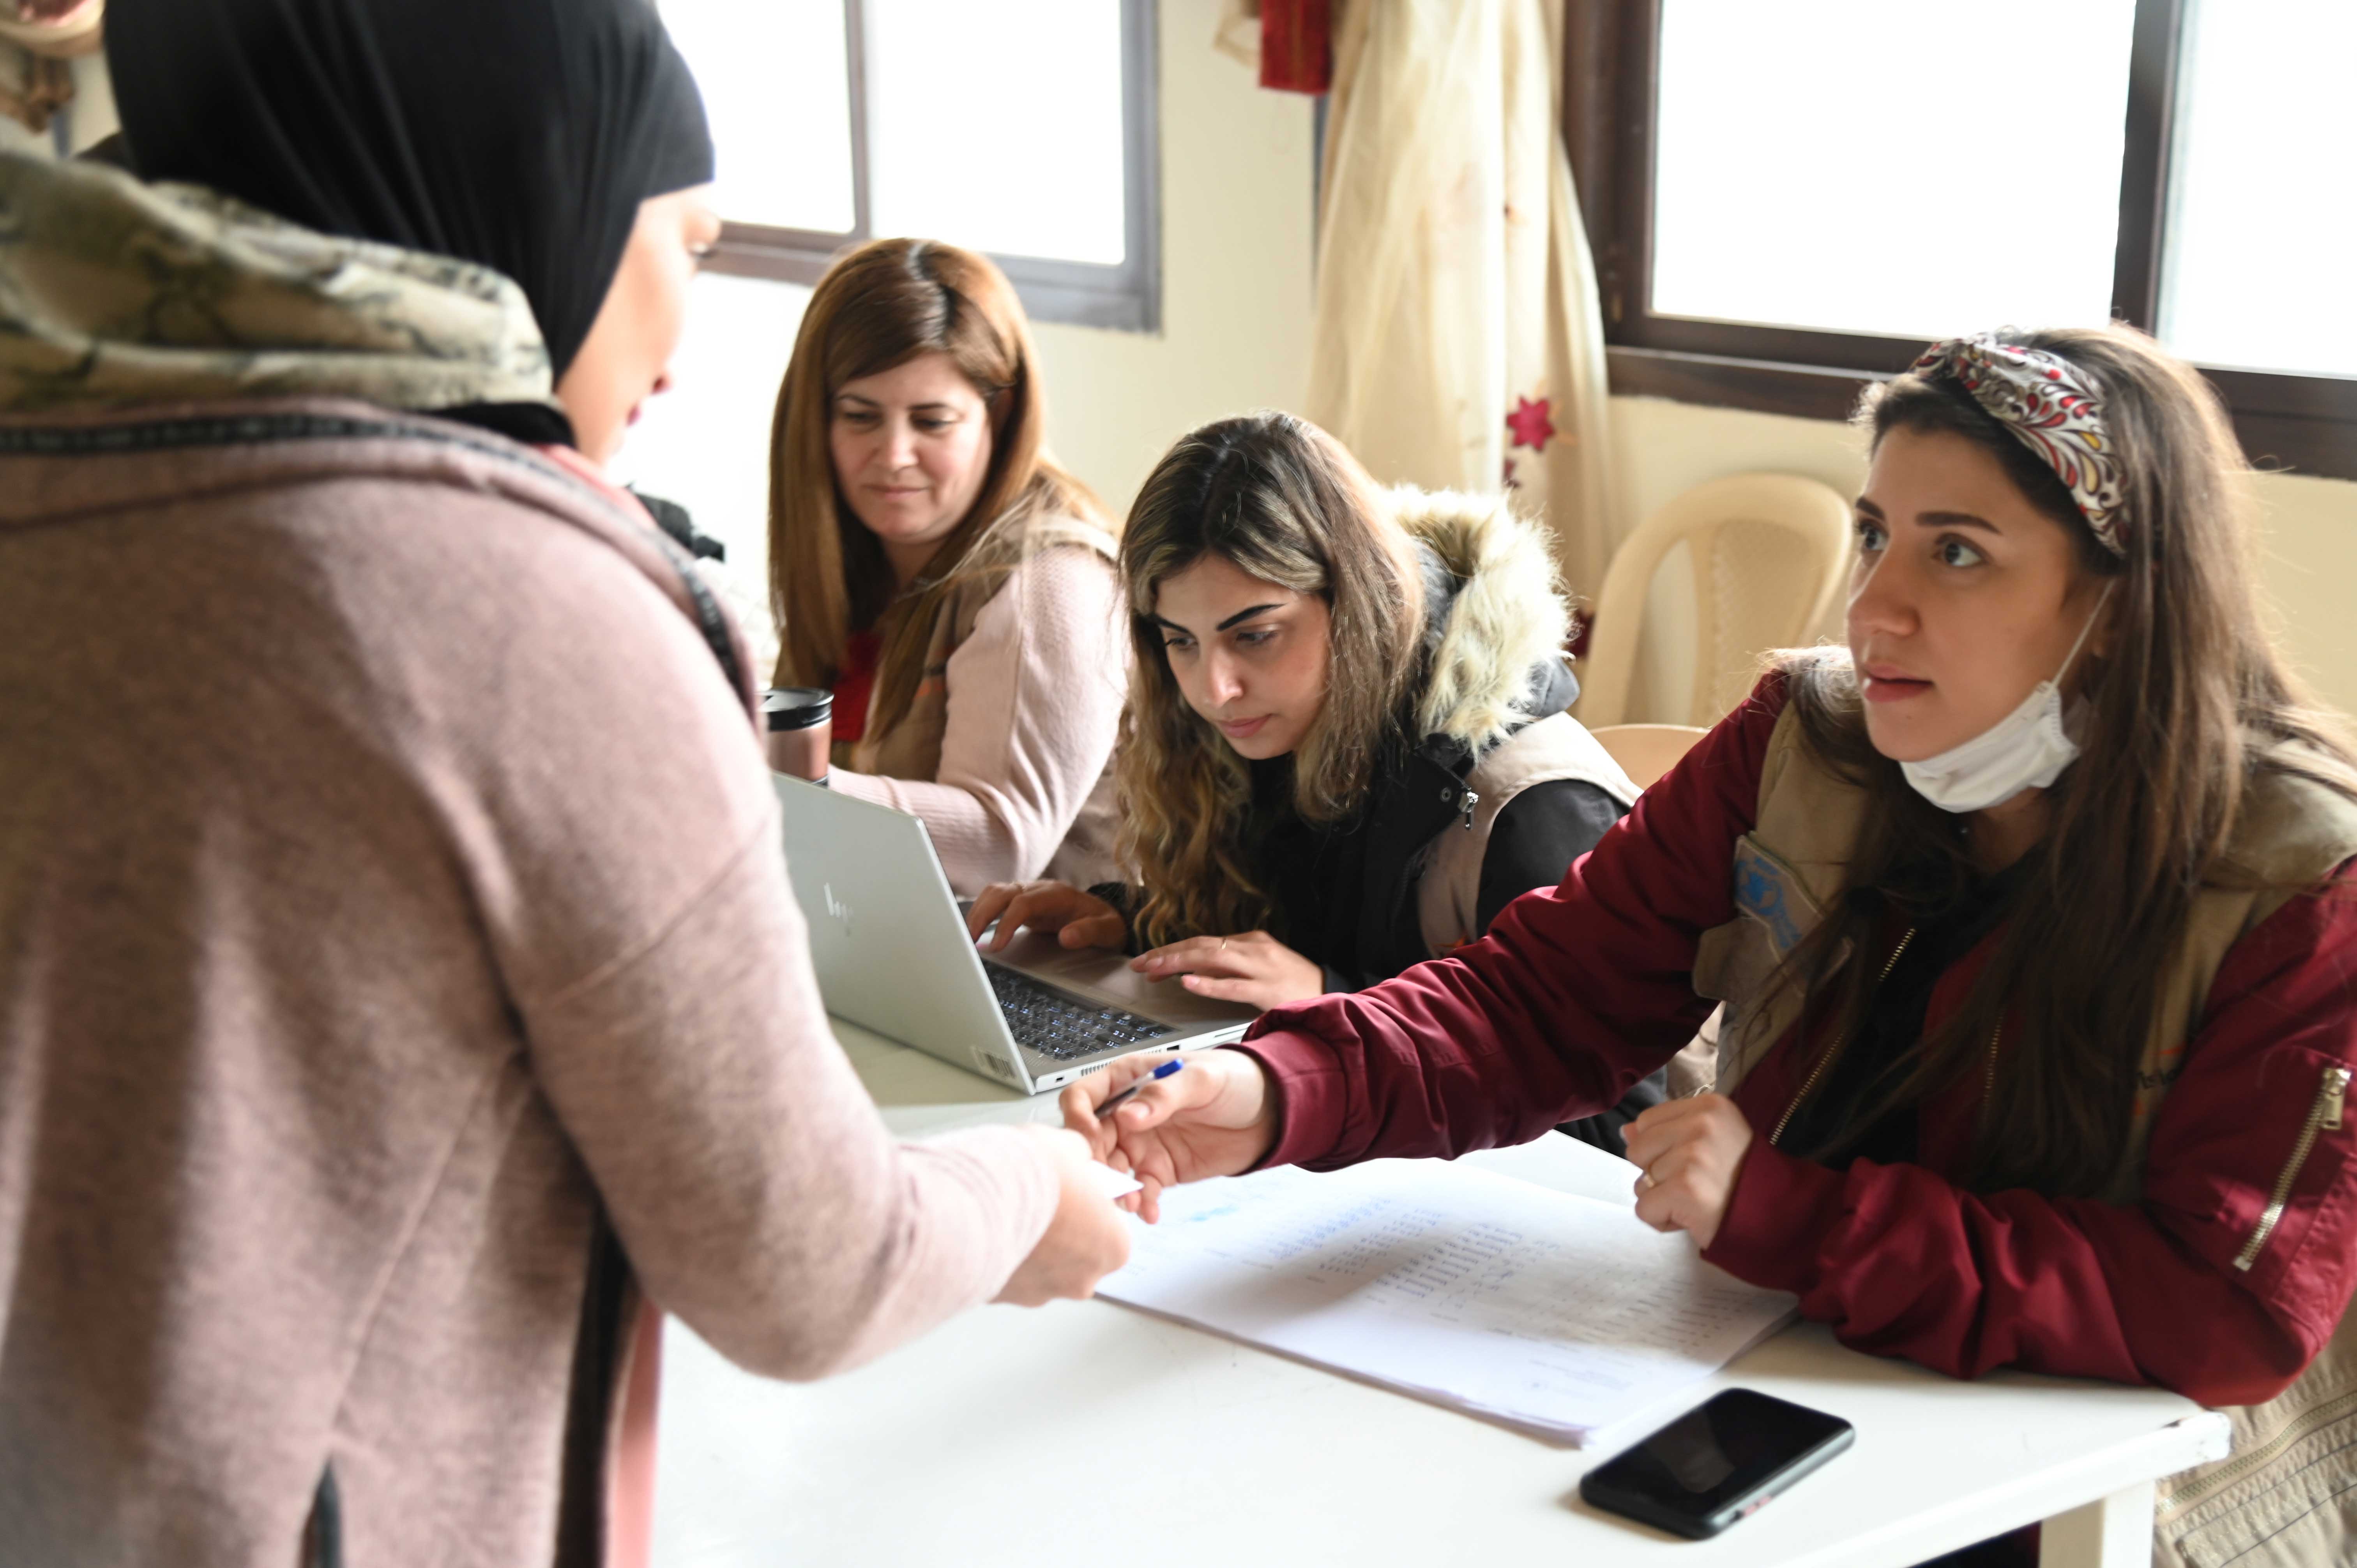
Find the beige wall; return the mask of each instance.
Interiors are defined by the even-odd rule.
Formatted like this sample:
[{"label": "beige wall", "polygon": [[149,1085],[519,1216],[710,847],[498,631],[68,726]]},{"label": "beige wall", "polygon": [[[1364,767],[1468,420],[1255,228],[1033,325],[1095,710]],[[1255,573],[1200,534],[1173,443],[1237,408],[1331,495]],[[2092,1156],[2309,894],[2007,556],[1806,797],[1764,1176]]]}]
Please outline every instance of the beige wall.
[{"label": "beige wall", "polygon": [[[2357,483],[2285,475],[2261,475],[2256,480],[2262,519],[2261,578],[2286,652],[2325,702],[2357,715],[2357,615],[2349,607],[2351,588],[2357,585]],[[1803,474],[1853,495],[1864,478],[1864,449],[1846,425],[1641,398],[1614,398],[1611,416],[1623,506],[1640,519],[1672,497],[1707,479],[1756,468]],[[1677,719],[1692,681],[1692,597],[1682,556],[1673,556],[1658,575],[1649,607],[1645,657],[1632,696],[1631,719]]]},{"label": "beige wall", "polygon": [[2357,483],[2301,477],[2271,475],[2260,477],[2262,582],[2277,620],[2278,634],[2287,653],[2320,698],[2348,714],[2357,715],[2357,610],[2352,610],[2352,590],[2357,587]]},{"label": "beige wall", "polygon": [[1059,454],[1118,511],[1125,511],[1148,470],[1179,435],[1208,420],[1260,406],[1297,407],[1306,391],[1311,306],[1313,145],[1311,100],[1298,94],[1261,91],[1251,70],[1211,49],[1220,6],[1214,0],[1162,0],[1160,49],[1164,321],[1158,337],[1044,324],[1035,329],[1051,397],[1052,435]]},{"label": "beige wall", "polygon": [[[1211,48],[1219,7],[1214,0],[1162,0],[1160,44],[1163,331],[1150,335],[1044,324],[1034,326],[1049,404],[1049,441],[1060,456],[1120,514],[1159,455],[1183,432],[1213,417],[1259,405],[1297,406],[1306,385],[1311,262],[1312,112],[1307,97],[1259,91],[1251,70]],[[698,281],[688,337],[674,367],[676,390],[652,403],[616,468],[626,477],[691,508],[702,528],[726,541],[739,608],[755,609],[765,592],[765,467],[771,407],[809,291],[794,286],[710,274]]]}]

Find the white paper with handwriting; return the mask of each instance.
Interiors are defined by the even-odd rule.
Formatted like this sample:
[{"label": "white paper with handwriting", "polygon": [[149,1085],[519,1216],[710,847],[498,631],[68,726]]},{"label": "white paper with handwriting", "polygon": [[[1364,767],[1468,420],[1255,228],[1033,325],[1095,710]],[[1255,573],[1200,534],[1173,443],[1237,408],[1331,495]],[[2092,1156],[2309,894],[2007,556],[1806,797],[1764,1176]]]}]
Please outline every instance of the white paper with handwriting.
[{"label": "white paper with handwriting", "polygon": [[1581,1444],[1696,1384],[1792,1319],[1795,1297],[1750,1286],[1701,1261],[1690,1237],[1655,1233],[1625,1208],[1559,1192],[1478,1168],[1429,1160],[1382,1160],[1326,1176],[1286,1167],[1165,1191],[1159,1225],[1135,1229],[1131,1262],[1099,1284],[1101,1295],[1547,1435]]}]

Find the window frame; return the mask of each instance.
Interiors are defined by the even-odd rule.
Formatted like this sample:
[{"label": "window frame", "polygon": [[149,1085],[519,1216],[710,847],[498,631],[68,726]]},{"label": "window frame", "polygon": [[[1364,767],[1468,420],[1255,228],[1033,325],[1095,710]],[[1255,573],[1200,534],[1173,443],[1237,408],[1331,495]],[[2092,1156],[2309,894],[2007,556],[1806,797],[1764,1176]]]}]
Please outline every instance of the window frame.
[{"label": "window frame", "polygon": [[[1117,265],[994,252],[991,258],[1009,278],[1031,319],[1039,321],[1149,333],[1160,331],[1162,294],[1158,144],[1157,0],[1114,0],[1120,6],[1125,198],[1125,260]],[[716,273],[812,285],[842,252],[873,238],[870,201],[867,65],[864,0],[844,0],[855,221],[851,231],[840,233],[743,223],[724,220],[721,238],[704,265]]]},{"label": "window frame", "polygon": [[[1566,0],[1563,131],[1596,263],[1611,392],[1816,418],[1845,418],[1865,386],[1901,371],[1923,347],[1919,339],[1657,316],[1651,309],[1653,150],[1661,0]],[[2115,317],[2150,331],[2157,318],[2179,59],[2188,10],[2185,0],[2136,0],[2112,304]],[[2255,464],[2330,478],[2357,480],[2357,377],[2201,367],[2228,405],[2240,441]]]}]

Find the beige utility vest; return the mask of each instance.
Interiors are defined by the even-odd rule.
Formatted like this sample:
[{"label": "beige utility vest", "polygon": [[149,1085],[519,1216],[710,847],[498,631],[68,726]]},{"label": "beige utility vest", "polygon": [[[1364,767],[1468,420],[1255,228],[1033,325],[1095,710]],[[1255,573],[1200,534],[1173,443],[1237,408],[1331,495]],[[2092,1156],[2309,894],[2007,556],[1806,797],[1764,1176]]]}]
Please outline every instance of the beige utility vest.
[{"label": "beige utility vest", "polygon": [[[2297,1382],[2267,1404],[2227,1409],[2234,1439],[2231,1456],[2160,1481],[2153,1554],[2157,1568],[2300,1568],[2357,1561],[2357,1313],[2351,1314]],[[1698,993],[1725,1003],[1718,1036],[1718,1091],[1730,1093],[1800,1019],[1804,999],[1791,987],[1765,983],[1780,961],[1815,927],[1847,886],[1847,865],[1864,821],[1867,797],[1806,745],[1797,713],[1788,706],[1774,727],[1762,770],[1755,827],[1738,842],[1733,870],[1738,918],[1703,934],[1693,981]],[[2357,853],[2357,802],[2298,776],[2267,771],[2252,782],[2222,866],[2196,896],[2176,953],[2165,970],[2140,1068],[2127,1153],[2106,1199],[2123,1205],[2138,1202],[2144,1155],[2155,1113],[2180,1070],[2190,1034],[2225,955],[2240,938]],[[2268,1208],[2235,1263],[2245,1270],[2258,1258],[2319,1130],[2339,1125],[2348,1071],[2326,1069],[2303,1134],[2291,1148]]]},{"label": "beige utility vest", "polygon": [[1007,578],[1022,561],[1041,551],[1065,545],[1086,547],[1111,560],[1117,542],[1107,531],[1071,519],[1048,514],[1030,519],[1001,540],[987,537],[958,568],[957,579],[935,607],[917,686],[907,709],[879,732],[875,723],[874,698],[881,693],[880,680],[872,690],[867,728],[858,743],[838,742],[833,748],[833,765],[858,773],[903,779],[932,781],[938,774],[948,720],[948,665],[951,656],[970,638],[983,608],[1006,585]]}]

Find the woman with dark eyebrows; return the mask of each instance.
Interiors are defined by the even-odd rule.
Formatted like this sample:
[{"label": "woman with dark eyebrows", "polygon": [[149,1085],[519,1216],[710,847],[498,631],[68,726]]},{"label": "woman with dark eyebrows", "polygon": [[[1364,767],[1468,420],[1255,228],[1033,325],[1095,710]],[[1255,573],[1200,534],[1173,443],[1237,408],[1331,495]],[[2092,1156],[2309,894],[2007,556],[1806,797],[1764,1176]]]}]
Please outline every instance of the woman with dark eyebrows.
[{"label": "woman with dark eyebrows", "polygon": [[1791,1291],[1846,1343],[1966,1378],[2004,1367],[2166,1387],[2233,1414],[2237,1458],[2164,1483],[2159,1528],[2169,1561],[2345,1562],[2351,1533],[2339,1500],[2357,1487],[2357,1330],[2343,1326],[2357,1278],[2357,1119],[2346,1114],[2357,1039],[2357,775],[2343,724],[2309,703],[2267,639],[2249,570],[2246,468],[2217,398],[2198,373],[2127,328],[1992,334],[1938,344],[1867,401],[1873,460],[1858,506],[1846,650],[1791,653],[1554,888],[1512,905],[1480,941],[1369,990],[1273,1012],[1239,1047],[1206,1053],[1100,1123],[1090,1108],[1140,1070],[1123,1062],[1066,1092],[1068,1121],[1144,1176],[1149,1218],[1161,1185],[1281,1162],[1327,1168],[1382,1155],[1440,1155],[1529,1139],[1653,1071],[1723,1000],[1717,1091],[1657,1106],[1628,1129],[1641,1219],[1695,1235],[1706,1259],[1757,1284]]}]

